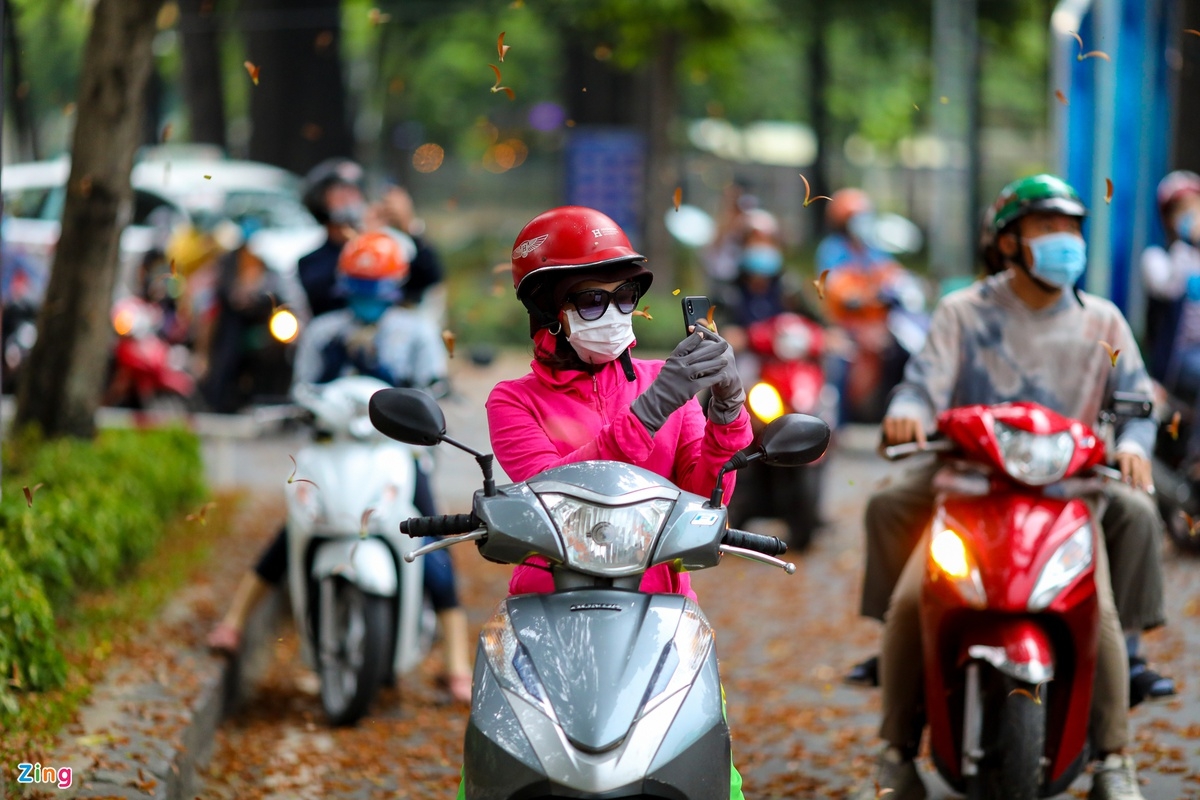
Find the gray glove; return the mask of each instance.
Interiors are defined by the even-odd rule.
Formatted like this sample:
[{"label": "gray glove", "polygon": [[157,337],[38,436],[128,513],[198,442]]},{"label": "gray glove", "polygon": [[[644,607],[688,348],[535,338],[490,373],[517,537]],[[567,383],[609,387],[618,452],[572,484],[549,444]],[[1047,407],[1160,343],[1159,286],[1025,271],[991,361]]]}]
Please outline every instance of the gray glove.
[{"label": "gray glove", "polygon": [[732,347],[715,332],[704,330],[703,335],[720,343],[722,366],[718,374],[719,380],[712,385],[710,402],[708,408],[708,419],[717,424],[728,425],[737,419],[746,400],[746,396],[736,364]]},{"label": "gray glove", "polygon": [[[648,388],[632,402],[631,409],[652,435],[658,431],[672,413],[701,391],[729,378],[728,370],[732,369],[732,355],[726,342],[710,332],[690,334],[681,342],[667,359],[660,373]],[[732,371],[733,379],[737,379],[736,371]]]}]

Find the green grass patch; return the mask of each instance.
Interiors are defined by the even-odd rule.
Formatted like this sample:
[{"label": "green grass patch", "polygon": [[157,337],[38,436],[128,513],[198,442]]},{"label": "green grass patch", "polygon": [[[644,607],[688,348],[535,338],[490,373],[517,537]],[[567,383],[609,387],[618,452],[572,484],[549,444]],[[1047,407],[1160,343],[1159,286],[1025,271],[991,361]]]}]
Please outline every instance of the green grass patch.
[{"label": "green grass patch", "polygon": [[57,620],[70,616],[72,602],[80,592],[106,589],[129,577],[132,567],[152,553],[171,521],[200,503],[206,494],[199,440],[186,430],[172,429],[151,431],[104,431],[93,442],[69,439],[43,440],[34,433],[21,433],[4,444],[3,498],[0,504],[0,726],[19,713],[29,695],[67,685],[68,665]]}]

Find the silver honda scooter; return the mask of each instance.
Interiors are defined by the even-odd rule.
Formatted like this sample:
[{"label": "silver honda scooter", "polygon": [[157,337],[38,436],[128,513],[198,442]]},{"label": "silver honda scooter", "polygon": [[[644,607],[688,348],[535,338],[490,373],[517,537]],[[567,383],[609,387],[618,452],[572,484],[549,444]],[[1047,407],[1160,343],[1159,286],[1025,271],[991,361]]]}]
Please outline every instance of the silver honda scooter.
[{"label": "silver honda scooter", "polygon": [[[473,681],[472,709],[465,738],[464,779],[467,800],[509,800],[517,797],[728,799],[731,757],[712,628],[698,605],[686,596],[638,592],[642,575],[654,565],[669,563],[689,571],[717,566],[725,553],[795,571],[795,566],[775,558],[787,549],[779,539],[728,529],[720,479],[711,499],[685,492],[653,472],[616,461],[581,462],[550,469],[521,483],[497,487],[492,477],[492,458],[446,437],[444,416],[434,400],[424,393],[400,389],[378,392],[370,401],[370,421],[387,436],[418,446],[445,442],[474,454],[484,473],[484,489],[475,493],[472,514],[408,519],[400,529],[411,536],[447,536],[409,555],[414,558],[435,549],[473,540],[484,558],[497,563],[520,564],[534,554],[549,560],[555,591],[503,600],[481,633]],[[786,467],[812,462],[824,452],[831,434],[826,424],[815,417],[794,414],[780,417],[765,428],[759,447],[736,453],[719,474],[759,461]]]},{"label": "silver honda scooter", "polygon": [[373,393],[390,388],[387,383],[366,376],[351,376],[318,385],[299,385],[292,390],[295,402],[309,413],[315,440],[296,455],[296,470],[287,487],[287,524],[290,597],[304,659],[318,671],[322,704],[332,725],[351,725],[365,714],[380,684],[414,668],[430,650],[435,622],[425,602],[422,565],[404,560],[420,543],[398,533],[399,522],[417,513],[413,505],[415,470],[413,449],[379,435],[367,418],[367,404]]}]

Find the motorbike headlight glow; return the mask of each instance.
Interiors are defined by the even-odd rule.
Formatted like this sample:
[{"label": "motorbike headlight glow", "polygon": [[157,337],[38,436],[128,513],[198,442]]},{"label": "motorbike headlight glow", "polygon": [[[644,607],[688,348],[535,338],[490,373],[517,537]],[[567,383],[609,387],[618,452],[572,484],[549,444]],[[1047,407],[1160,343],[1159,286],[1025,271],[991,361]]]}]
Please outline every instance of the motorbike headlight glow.
[{"label": "motorbike headlight glow", "polygon": [[931,561],[941,575],[949,579],[955,586],[963,600],[974,607],[982,607],[986,605],[986,595],[978,568],[961,537],[954,531],[948,528],[943,528],[932,536],[929,548]]},{"label": "motorbike headlight glow", "polygon": [[625,506],[606,506],[589,503],[568,495],[556,493],[542,493],[540,498],[564,542],[568,565],[580,571],[608,577],[617,577],[643,571],[649,558],[651,545],[662,527],[673,505],[671,500],[656,499]]},{"label": "motorbike headlight glow", "polygon": [[709,654],[714,641],[713,629],[696,602],[688,599],[681,614],[679,624],[672,641],[664,648],[642,703],[639,715],[646,713],[679,690],[689,685]]},{"label": "motorbike headlight glow", "polygon": [[1091,525],[1084,523],[1058,549],[1043,568],[1028,601],[1028,610],[1039,611],[1049,606],[1061,592],[1093,562],[1093,533]]},{"label": "motorbike headlight glow", "polygon": [[1063,477],[1071,461],[1075,448],[1074,439],[1067,430],[1056,434],[1036,434],[1020,430],[1004,423],[996,422],[993,428],[1003,456],[1005,471],[1013,478],[1027,485],[1040,486],[1056,482]]},{"label": "motorbike headlight glow", "polygon": [[784,411],[783,401],[778,391],[768,383],[760,382],[753,386],[749,393],[748,398],[750,409],[762,422],[770,422],[783,415]]},{"label": "motorbike headlight glow", "polygon": [[275,311],[270,318],[268,326],[272,337],[284,344],[289,343],[295,339],[299,332],[299,323],[297,318],[289,309],[281,308]]},{"label": "motorbike headlight glow", "polygon": [[494,614],[482,628],[481,638],[488,664],[502,685],[539,709],[553,719],[554,712],[547,698],[547,694],[530,656],[518,639],[512,626],[506,603],[502,602]]}]

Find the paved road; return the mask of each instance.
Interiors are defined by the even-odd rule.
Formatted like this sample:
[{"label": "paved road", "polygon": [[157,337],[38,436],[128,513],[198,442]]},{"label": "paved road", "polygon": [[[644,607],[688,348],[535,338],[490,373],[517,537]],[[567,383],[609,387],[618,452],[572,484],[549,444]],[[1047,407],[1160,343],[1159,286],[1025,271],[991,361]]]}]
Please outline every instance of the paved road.
[{"label": "paved road", "polygon": [[[832,458],[828,493],[822,510],[831,523],[812,550],[799,559],[796,576],[736,559],[694,577],[698,594],[716,629],[738,767],[745,777],[747,797],[841,797],[868,773],[876,747],[877,693],[841,686],[837,678],[845,667],[877,648],[878,629],[854,616],[861,576],[861,512],[870,490],[893,470],[869,453],[870,431],[861,431],[844,439]],[[203,796],[223,798],[304,798],[448,798],[456,787],[466,709],[450,705],[436,683],[437,652],[416,673],[382,695],[372,716],[353,730],[330,730],[323,724],[313,676],[299,664],[294,636],[284,628],[276,645],[275,661],[255,704],[223,727]],[[1171,554],[1167,565],[1171,627],[1148,637],[1149,656],[1180,680],[1180,699],[1135,712],[1133,719],[1144,794],[1151,800],[1200,797],[1200,680],[1195,679],[1200,660],[1200,561]],[[478,447],[487,443],[482,401],[496,380],[524,369],[524,359],[508,357],[485,370],[454,360],[456,399],[444,404],[451,434]],[[472,548],[455,551],[472,625],[480,626],[504,592],[508,570],[479,560]],[[300,441],[295,438],[238,447],[236,457],[226,463],[240,484],[278,486]],[[479,479],[473,459],[450,449],[439,453],[436,487],[446,511],[465,510]],[[949,796],[933,774],[925,773],[933,799]],[[1089,782],[1083,777],[1072,790],[1082,798]],[[764,520],[758,529],[770,533],[772,523]]]}]

